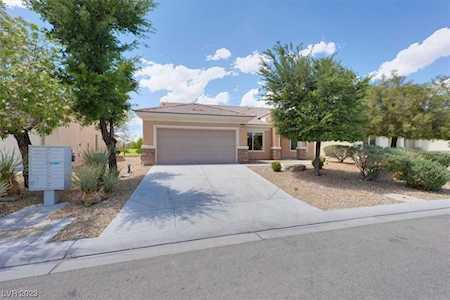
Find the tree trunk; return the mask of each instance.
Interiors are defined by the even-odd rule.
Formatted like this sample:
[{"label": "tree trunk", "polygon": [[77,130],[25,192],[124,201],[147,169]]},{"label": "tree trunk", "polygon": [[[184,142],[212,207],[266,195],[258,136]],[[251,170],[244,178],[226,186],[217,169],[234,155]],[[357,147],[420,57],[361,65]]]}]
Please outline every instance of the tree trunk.
[{"label": "tree trunk", "polygon": [[390,147],[392,148],[396,148],[397,147],[397,143],[398,137],[392,137],[391,139],[391,143]]},{"label": "tree trunk", "polygon": [[315,157],[314,162],[315,160],[315,167],[314,165],[315,170],[315,174],[316,176],[320,176],[320,157],[321,141],[316,141],[315,152]]},{"label": "tree trunk", "polygon": [[14,136],[16,140],[21,154],[22,160],[23,170],[22,172],[24,180],[24,184],[25,188],[28,188],[29,184],[28,167],[28,148],[31,144],[31,142],[28,131],[25,131],[21,133],[14,134]]},{"label": "tree trunk", "polygon": [[105,143],[107,147],[108,151],[108,160],[109,168],[112,172],[117,170],[116,145],[117,141],[114,136],[114,121],[110,120],[101,119],[99,124],[102,135],[103,140]]}]

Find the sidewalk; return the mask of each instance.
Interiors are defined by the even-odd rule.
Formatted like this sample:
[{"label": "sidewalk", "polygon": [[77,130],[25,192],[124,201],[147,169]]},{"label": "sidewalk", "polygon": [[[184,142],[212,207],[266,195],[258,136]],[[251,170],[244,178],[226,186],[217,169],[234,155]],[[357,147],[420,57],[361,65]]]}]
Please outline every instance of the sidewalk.
[{"label": "sidewalk", "polygon": [[63,204],[59,204],[51,207],[45,207],[41,205],[35,205],[25,208],[0,219],[0,268],[11,266],[35,263],[49,260],[60,259],[64,257],[74,241],[66,242],[49,243],[48,241],[60,230],[69,224],[72,220],[68,219],[55,220],[53,221],[48,220],[49,214],[63,206]]},{"label": "sidewalk", "polygon": [[[39,243],[33,242],[29,246],[17,245],[16,254],[11,257],[1,257],[2,261],[7,260],[5,266],[0,269],[0,281],[45,274],[52,272],[92,266],[161,255],[221,246],[289,235],[293,235],[324,230],[330,230],[352,226],[359,226],[411,218],[418,218],[433,215],[450,214],[450,202],[446,200],[437,200],[435,201],[413,202],[370,207],[324,211],[305,216],[295,224],[291,221],[268,228],[262,228],[247,232],[236,232],[221,236],[210,236],[204,239],[200,238],[190,239],[186,237],[180,237],[180,240],[158,241],[147,239],[136,240],[132,237],[128,238],[108,239],[98,238],[59,243],[48,243],[42,242],[51,235],[51,232],[39,239]],[[55,224],[55,229],[63,224]],[[17,251],[21,247],[26,247],[21,251]]]}]

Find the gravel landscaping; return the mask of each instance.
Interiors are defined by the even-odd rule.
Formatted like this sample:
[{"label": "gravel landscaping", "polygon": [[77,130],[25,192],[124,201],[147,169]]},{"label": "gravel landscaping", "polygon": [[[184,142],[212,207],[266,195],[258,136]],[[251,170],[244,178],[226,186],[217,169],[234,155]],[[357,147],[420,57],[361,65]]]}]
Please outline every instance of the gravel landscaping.
[{"label": "gravel landscaping", "polygon": [[401,203],[393,199],[388,194],[399,194],[418,199],[430,200],[445,199],[450,199],[450,183],[446,184],[440,192],[426,192],[406,187],[404,183],[391,180],[387,175],[380,178],[376,181],[361,181],[358,169],[352,163],[345,163],[327,162],[319,177],[314,175],[314,171],[310,165],[305,171],[292,171],[288,170],[276,173],[272,170],[270,166],[249,166],[249,168],[273,183],[291,195],[321,209],[333,209],[359,207],[398,203]]},{"label": "gravel landscaping", "polygon": [[[128,158],[124,161],[117,163],[122,175],[126,173],[128,162],[132,165],[133,174],[128,177],[122,177],[116,186],[111,196],[101,202],[88,207],[81,205],[78,201],[68,200],[68,205],[49,216],[50,219],[72,218],[73,222],[53,237],[53,241],[62,241],[98,237],[114,218],[131,195],[145,175],[148,171],[150,167],[141,165],[139,157]],[[76,199],[76,196],[70,199]]]},{"label": "gravel landscaping", "polygon": [[20,195],[14,196],[8,196],[8,198],[2,199],[0,201],[0,217],[2,217],[15,212],[23,208],[27,207],[31,205],[38,204],[42,203],[42,192],[29,192],[23,191]]}]

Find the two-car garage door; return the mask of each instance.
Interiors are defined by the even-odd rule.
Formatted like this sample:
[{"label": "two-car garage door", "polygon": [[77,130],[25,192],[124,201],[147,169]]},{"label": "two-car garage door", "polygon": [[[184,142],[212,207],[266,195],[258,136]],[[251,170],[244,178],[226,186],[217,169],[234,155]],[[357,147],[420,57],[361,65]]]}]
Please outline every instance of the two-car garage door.
[{"label": "two-car garage door", "polygon": [[166,128],[157,128],[156,132],[157,138],[157,164],[175,164],[198,163],[229,163],[236,162],[236,130],[196,129]]}]

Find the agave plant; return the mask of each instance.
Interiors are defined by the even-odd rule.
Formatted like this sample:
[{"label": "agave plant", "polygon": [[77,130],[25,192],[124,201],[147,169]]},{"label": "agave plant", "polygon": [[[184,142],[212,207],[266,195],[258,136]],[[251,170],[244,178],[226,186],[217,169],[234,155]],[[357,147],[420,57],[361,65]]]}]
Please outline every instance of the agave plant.
[{"label": "agave plant", "polygon": [[92,165],[83,166],[76,171],[73,176],[73,181],[74,185],[80,188],[83,193],[90,193],[95,192],[99,190],[100,186],[99,178],[101,178],[103,170],[100,166]]},{"label": "agave plant", "polygon": [[7,182],[0,180],[0,197],[6,196],[9,188],[9,184]]},{"label": "agave plant", "polygon": [[107,171],[103,176],[103,191],[107,193],[111,193],[113,190],[115,186],[119,181],[119,172],[117,171]]},{"label": "agave plant", "polygon": [[16,175],[20,166],[20,161],[14,152],[0,152],[0,182],[6,183],[8,189],[11,188],[17,187]]},{"label": "agave plant", "polygon": [[108,162],[108,156],[107,152],[103,151],[85,151],[83,154],[83,160],[85,164],[92,166],[92,165],[105,167]]}]

